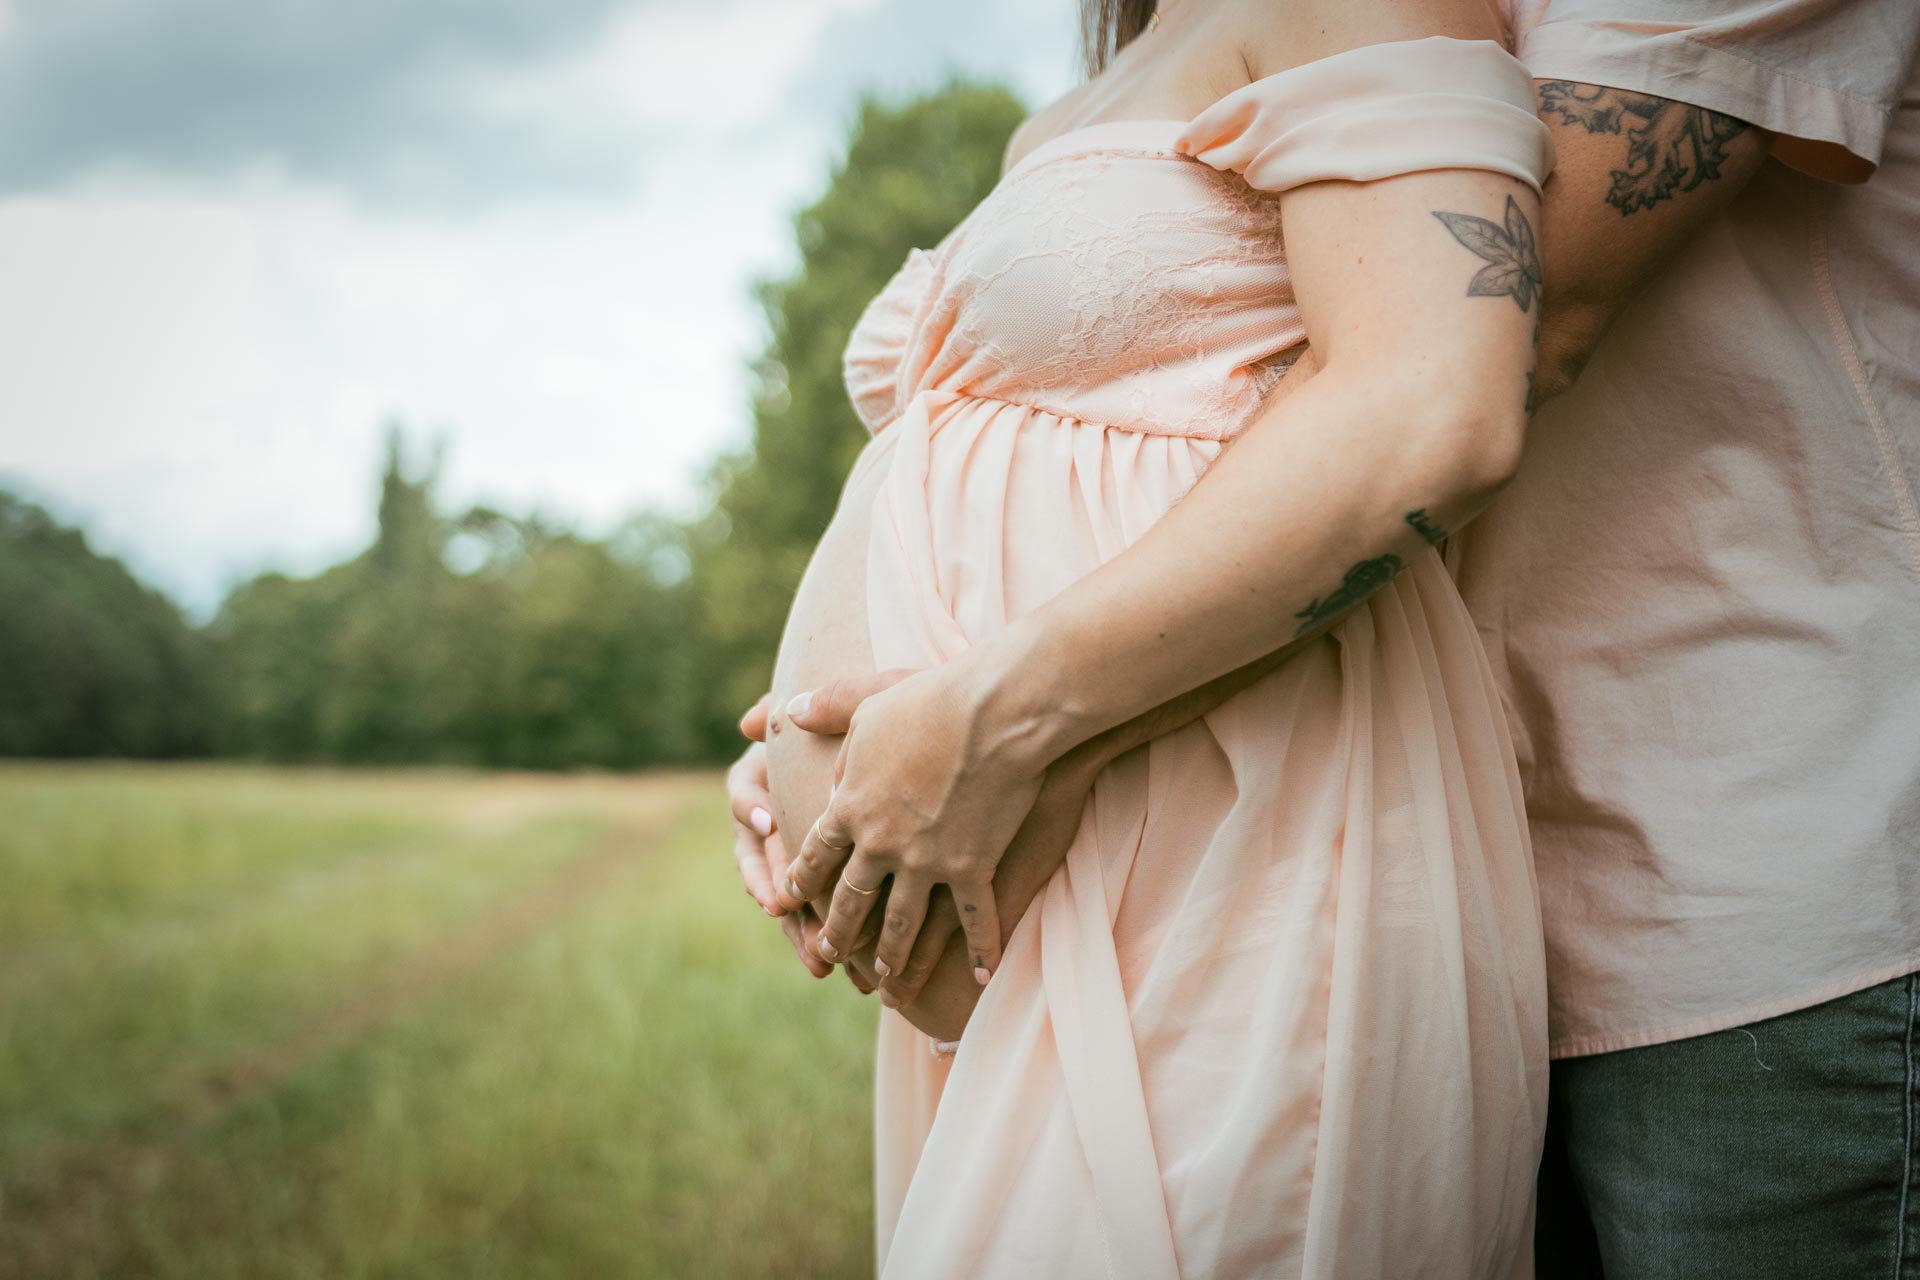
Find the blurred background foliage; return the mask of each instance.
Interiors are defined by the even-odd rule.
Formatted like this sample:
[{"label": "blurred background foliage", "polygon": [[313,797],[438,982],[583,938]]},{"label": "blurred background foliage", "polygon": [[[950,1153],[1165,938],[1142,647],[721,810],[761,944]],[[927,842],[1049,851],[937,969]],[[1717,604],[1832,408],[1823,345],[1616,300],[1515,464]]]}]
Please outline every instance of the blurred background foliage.
[{"label": "blurred background foliage", "polygon": [[[206,626],[193,626],[176,607],[36,506],[0,493],[0,755],[172,758],[218,755],[280,762],[445,763],[556,769],[718,761],[737,753],[736,717],[765,689],[787,605],[865,435],[842,388],[841,353],[856,319],[912,247],[935,245],[994,185],[1007,139],[1025,109],[1003,89],[958,84],[905,106],[864,103],[826,193],[794,220],[800,264],[791,276],[760,287],[769,341],[749,372],[753,430],[747,447],[714,463],[706,513],[684,523],[641,512],[605,539],[585,538],[559,521],[480,508],[449,512],[436,500],[438,465],[396,424],[378,486],[378,535],[362,554],[306,579],[268,573],[235,587]],[[640,458],[605,458],[603,466],[644,466]]]}]

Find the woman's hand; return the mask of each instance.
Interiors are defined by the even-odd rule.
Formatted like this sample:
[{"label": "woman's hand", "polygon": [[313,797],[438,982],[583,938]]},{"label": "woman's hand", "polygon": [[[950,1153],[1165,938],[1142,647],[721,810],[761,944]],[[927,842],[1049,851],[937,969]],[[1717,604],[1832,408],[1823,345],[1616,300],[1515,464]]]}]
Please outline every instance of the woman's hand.
[{"label": "woman's hand", "polygon": [[774,826],[764,742],[770,700],[764,696],[740,721],[742,731],[752,742],[730,770],[727,779],[734,838],[734,856],[745,890],[768,915],[776,916],[800,960],[815,978],[827,977],[834,967],[818,957],[816,950],[819,922],[805,912],[784,910],[774,886],[786,877],[788,862],[782,841]]},{"label": "woman's hand", "polygon": [[[1114,759],[1116,742],[1099,742],[1071,753],[1048,769],[1042,789],[1000,863],[993,884],[1002,943],[1011,938],[1017,926],[1065,860],[1074,841],[1097,776]],[[947,890],[937,890],[932,897],[933,906],[905,965],[881,980],[880,995],[882,1002],[911,1013],[948,946],[964,944],[960,919]],[[957,1039],[966,1022],[962,1015],[937,1028],[942,1039]],[[959,1014],[971,1013],[970,1003]]]},{"label": "woman's hand", "polygon": [[[984,698],[971,684],[981,678],[964,657],[940,668],[914,674],[864,701],[855,713],[836,768],[836,784],[827,808],[803,841],[785,878],[773,881],[782,906],[791,911],[822,893],[840,872],[818,951],[829,962],[850,956],[883,885],[890,891],[873,967],[883,979],[906,968],[927,913],[930,893],[938,884],[947,886],[966,937],[976,981],[984,985],[999,962],[1002,938],[991,884],[997,867],[1041,790],[1047,763],[1020,749],[1013,736],[990,726]],[[789,705],[789,714],[803,714],[813,694],[802,693]]]}]

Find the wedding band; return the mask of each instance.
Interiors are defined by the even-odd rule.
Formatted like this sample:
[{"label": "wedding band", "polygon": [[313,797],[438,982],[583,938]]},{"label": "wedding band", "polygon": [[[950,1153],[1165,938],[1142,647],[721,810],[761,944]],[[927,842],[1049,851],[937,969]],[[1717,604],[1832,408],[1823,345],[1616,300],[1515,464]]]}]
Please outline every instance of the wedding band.
[{"label": "wedding band", "polygon": [[849,891],[861,896],[870,896],[878,892],[880,884],[868,889],[862,889],[843,879],[842,883]]},{"label": "wedding band", "polygon": [[851,843],[844,845],[835,844],[827,840],[819,831],[819,818],[817,818],[810,829],[810,836],[827,848],[842,852],[853,847]]}]

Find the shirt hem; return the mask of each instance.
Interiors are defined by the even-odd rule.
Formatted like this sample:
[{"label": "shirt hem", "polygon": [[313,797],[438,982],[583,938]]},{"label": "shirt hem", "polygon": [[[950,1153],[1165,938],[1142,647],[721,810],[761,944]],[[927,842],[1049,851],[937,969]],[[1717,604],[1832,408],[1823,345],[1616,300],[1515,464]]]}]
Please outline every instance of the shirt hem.
[{"label": "shirt hem", "polygon": [[1753,1022],[1792,1013],[1920,971],[1920,951],[1914,951],[1889,964],[1786,997],[1778,997],[1673,1026],[1622,1033],[1587,1036],[1549,1044],[1549,1058],[1557,1060],[1630,1050],[1715,1033]]}]

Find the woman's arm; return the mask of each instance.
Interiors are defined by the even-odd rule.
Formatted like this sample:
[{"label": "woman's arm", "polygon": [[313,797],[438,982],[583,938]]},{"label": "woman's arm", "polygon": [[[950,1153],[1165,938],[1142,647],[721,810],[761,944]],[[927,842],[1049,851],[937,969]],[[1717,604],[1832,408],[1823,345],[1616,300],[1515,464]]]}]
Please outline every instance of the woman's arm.
[{"label": "woman's arm", "polygon": [[1283,198],[1284,228],[1297,295],[1323,369],[1309,384],[1262,416],[1172,511],[1125,553],[974,652],[956,679],[973,732],[987,752],[1021,762],[1050,759],[1100,731],[1333,622],[1488,502],[1519,465],[1539,311],[1540,261],[1536,246],[1537,198],[1519,182],[1475,173],[1446,171],[1367,184],[1319,183]]},{"label": "woman's arm", "polygon": [[[1567,389],[1613,317],[1665,261],[1734,199],[1764,160],[1770,135],[1707,112],[1711,135],[1722,140],[1709,171],[1692,172],[1684,155],[1653,157],[1685,180],[1651,206],[1626,208],[1613,196],[1618,174],[1633,167],[1632,142],[1621,129],[1606,127],[1604,117],[1578,114],[1568,103],[1609,105],[1615,90],[1548,80],[1537,85],[1541,116],[1553,131],[1560,159],[1543,200],[1545,314],[1534,407]],[[1223,678],[1181,695],[1096,740],[1108,746],[1102,764],[1131,744],[1183,726],[1270,670],[1309,636],[1242,669],[1240,680]],[[912,1002],[933,956],[952,939],[955,927],[931,927],[915,946],[909,970],[885,978],[881,990]],[[878,687],[847,688],[848,697],[818,697],[811,716],[795,723],[811,731],[843,735],[859,702]],[[1065,839],[1043,851],[1025,838],[1007,854],[1009,872],[1017,859],[1056,868],[1065,852]],[[1647,98],[1636,101],[1642,116],[1705,111],[1689,103]],[[1297,390],[1318,354],[1311,350],[1282,383],[1282,391]],[[1211,488],[1202,485],[1188,503],[1211,503]],[[943,737],[940,727],[921,725],[914,732]]]},{"label": "woman's arm", "polygon": [[[845,859],[849,883],[895,882],[879,955],[891,967],[906,957],[932,884],[948,883],[960,905],[977,971],[997,962],[999,933],[987,882],[1036,793],[1047,763],[1105,730],[1330,624],[1497,492],[1518,462],[1539,305],[1538,198],[1521,182],[1477,171],[1447,170],[1366,183],[1321,182],[1285,193],[1280,204],[1294,285],[1321,370],[1306,386],[1263,411],[1185,499],[1125,553],[1002,633],[939,670],[919,674],[867,702],[853,719],[833,804],[798,854],[788,890],[820,891]],[[830,959],[854,938],[864,912],[859,894],[837,893],[821,950]]]}]

